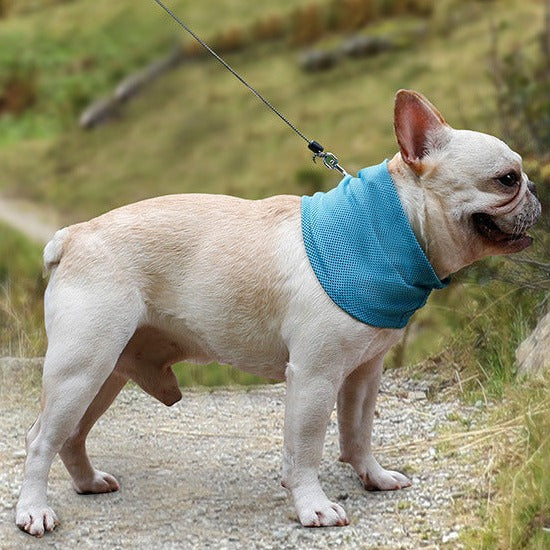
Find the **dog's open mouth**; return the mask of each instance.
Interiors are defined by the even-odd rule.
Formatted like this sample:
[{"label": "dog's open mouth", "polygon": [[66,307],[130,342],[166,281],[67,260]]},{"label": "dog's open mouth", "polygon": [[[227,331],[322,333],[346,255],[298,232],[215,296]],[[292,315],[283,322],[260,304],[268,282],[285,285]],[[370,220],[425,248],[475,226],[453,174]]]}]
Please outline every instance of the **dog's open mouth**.
[{"label": "dog's open mouth", "polygon": [[520,250],[529,246],[534,240],[524,232],[520,233],[506,233],[499,228],[490,215],[483,213],[477,213],[472,216],[473,223],[477,232],[486,239],[494,243],[510,246],[516,249]]}]

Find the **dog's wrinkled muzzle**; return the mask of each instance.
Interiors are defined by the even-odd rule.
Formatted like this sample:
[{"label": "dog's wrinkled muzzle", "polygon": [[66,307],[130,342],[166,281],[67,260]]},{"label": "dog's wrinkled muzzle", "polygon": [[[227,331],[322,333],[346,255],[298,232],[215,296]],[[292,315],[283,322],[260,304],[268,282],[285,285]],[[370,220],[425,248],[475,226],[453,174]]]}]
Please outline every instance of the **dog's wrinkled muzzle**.
[{"label": "dog's wrinkled muzzle", "polygon": [[472,220],[477,233],[485,239],[505,250],[505,253],[519,252],[532,244],[533,240],[526,232],[537,222],[541,214],[541,204],[537,197],[535,185],[529,180],[521,192],[521,190],[507,203],[490,213],[477,213],[472,216]]}]

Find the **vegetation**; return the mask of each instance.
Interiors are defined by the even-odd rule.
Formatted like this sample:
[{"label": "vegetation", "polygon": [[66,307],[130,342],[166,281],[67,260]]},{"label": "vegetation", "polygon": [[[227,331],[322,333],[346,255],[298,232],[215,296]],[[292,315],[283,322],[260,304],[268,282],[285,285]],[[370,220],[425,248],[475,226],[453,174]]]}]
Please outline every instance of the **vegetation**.
[{"label": "vegetation", "polygon": [[42,309],[43,294],[45,289],[45,283],[41,276],[41,249],[28,241],[25,237],[0,223],[0,355],[13,355],[32,356],[44,354],[44,335]]},{"label": "vegetation", "polygon": [[[297,182],[309,154],[290,131],[230,75],[213,62],[185,64],[183,69],[172,72],[128,105],[118,120],[87,133],[77,129],[77,117],[85,105],[111,91],[122,78],[171,49],[178,31],[154,4],[95,1],[93,18],[88,17],[89,3],[77,0],[52,6],[52,15],[46,19],[40,11],[8,17],[3,23],[0,36],[5,47],[0,51],[0,82],[14,72],[28,76],[30,86],[35,86],[34,99],[21,114],[5,113],[0,119],[4,175],[0,184],[6,191],[51,205],[64,213],[67,221],[85,218],[115,206],[152,195],[183,191],[227,192],[252,198],[283,192],[309,192]],[[260,42],[258,46],[229,54],[227,59],[308,134],[339,154],[346,169],[353,171],[396,151],[391,118],[393,95],[399,87],[415,87],[430,96],[454,124],[482,129],[493,125],[486,114],[496,112],[486,63],[491,45],[487,30],[495,16],[482,3],[471,3],[473,14],[457,1],[451,10],[437,9],[438,30],[448,21],[444,32],[425,32],[403,49],[370,58],[343,61],[329,74],[304,74],[298,69],[296,48]],[[262,18],[259,11],[244,14],[247,3],[232,5],[235,15],[229,15],[227,6],[210,3],[207,8],[179,0],[171,4],[205,37],[239,25],[254,27]],[[498,17],[509,22],[501,40],[520,40],[540,12],[538,1],[523,2],[503,0]],[[414,15],[382,19],[366,31],[398,32],[404,22],[424,23],[423,17]],[[318,168],[325,187],[332,185],[337,177]],[[292,3],[288,0],[279,7],[284,15]],[[456,82],[476,82],[475,87],[457,86]],[[73,32],[86,19],[86,28],[80,33]],[[21,50],[21,56],[8,55]],[[31,157],[33,163],[20,163]]]},{"label": "vegetation", "polygon": [[494,424],[504,424],[509,427],[486,451],[488,460],[492,460],[496,467],[497,476],[493,494],[489,494],[489,500],[480,510],[480,516],[486,521],[483,529],[472,529],[467,537],[470,547],[484,549],[521,549],[542,550],[547,548],[550,535],[550,477],[548,473],[548,462],[550,455],[550,404],[547,390],[550,378],[547,373],[542,379],[508,386],[504,395],[504,407],[496,408],[492,420]]},{"label": "vegetation", "polygon": [[[494,318],[484,316],[482,329],[493,331],[493,338],[482,339],[478,348],[481,355],[480,367],[486,378],[481,388],[504,399],[505,406],[496,408],[495,416],[510,422],[519,418],[515,433],[511,430],[503,445],[497,447],[500,451],[496,461],[500,472],[497,478],[497,494],[482,511],[487,521],[485,529],[474,531],[470,544],[477,548],[544,549],[550,546],[550,477],[548,467],[550,459],[550,401],[547,390],[550,379],[550,373],[544,373],[541,379],[518,382],[514,369],[513,354],[519,340],[513,337],[531,325],[526,318],[538,310],[547,310],[550,291],[550,242],[549,238],[550,220],[546,214],[541,223],[541,261],[519,264],[520,269],[515,269],[511,292],[518,295],[508,308],[496,307]],[[546,0],[542,28],[536,38],[535,48],[528,42],[500,55],[495,48],[493,76],[497,92],[498,111],[507,137],[523,154],[531,156],[533,168],[542,181],[541,189],[543,206],[550,206],[550,164],[550,94],[550,1]]]},{"label": "vegetation", "polygon": [[542,29],[535,38],[534,44],[518,45],[499,56],[498,29],[494,29],[495,35],[493,73],[493,78],[497,94],[497,106],[503,134],[511,144],[521,150],[549,159],[550,129],[550,52],[550,3],[546,2],[546,11],[544,15]]}]

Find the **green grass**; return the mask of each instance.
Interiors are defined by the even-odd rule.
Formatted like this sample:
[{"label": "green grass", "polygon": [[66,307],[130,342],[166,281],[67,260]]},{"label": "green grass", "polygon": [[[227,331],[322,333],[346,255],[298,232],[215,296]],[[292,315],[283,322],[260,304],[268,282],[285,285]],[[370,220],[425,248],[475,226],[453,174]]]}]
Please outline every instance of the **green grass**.
[{"label": "green grass", "polygon": [[42,355],[45,350],[45,335],[43,325],[42,305],[45,286],[42,276],[41,248],[30,242],[23,236],[0,223],[0,355],[22,355],[29,356]]},{"label": "green grass", "polygon": [[494,461],[497,473],[496,486],[490,487],[490,498],[481,509],[482,526],[468,531],[463,540],[468,548],[483,550],[501,549],[520,550],[545,550],[550,547],[550,477],[548,467],[550,459],[550,403],[547,390],[550,378],[548,374],[536,380],[508,386],[503,396],[507,406],[496,408],[492,422],[509,422],[514,429],[500,442],[495,441],[487,452]]},{"label": "green grass", "polygon": [[[12,15],[2,20],[0,31],[0,84],[13,73],[26,75],[36,83],[37,100],[32,113],[17,120],[0,117],[0,143],[12,143],[24,138],[37,138],[50,137],[65,129],[87,103],[111,91],[112,86],[123,77],[146,64],[157,56],[165,53],[177,42],[185,43],[189,41],[153,0],[143,2],[98,0],[91,4],[85,0],[44,4],[43,10],[36,8],[37,2],[18,1]],[[239,0],[202,3],[189,0],[171,0],[168,4],[202,35],[212,38],[217,32],[236,26],[245,27],[267,13],[264,4]],[[283,0],[277,3],[277,12],[284,12],[293,7],[304,4],[306,0]]]},{"label": "green grass", "polygon": [[[74,101],[65,95],[73,93],[66,79],[74,79],[76,88],[85,89],[86,100],[103,95],[121,76],[167,49],[176,31],[152,5],[120,3],[97,2],[91,15],[88,3],[77,1],[57,7],[64,16],[43,18],[39,13],[6,21],[0,32],[0,38],[8,42],[10,52],[20,43],[31,58],[27,65],[39,67],[40,99],[31,114],[45,127],[29,140],[20,138],[5,145],[2,152],[9,176],[0,182],[8,191],[48,203],[73,220],[92,216],[112,207],[152,195],[190,191],[225,192],[253,198],[279,193],[309,191],[299,184],[304,166],[313,169],[304,143],[227,72],[213,62],[188,64],[163,78],[126,107],[120,121],[88,133],[77,129]],[[393,154],[396,149],[392,126],[392,102],[396,89],[409,86],[427,93],[454,125],[485,129],[493,123],[486,116],[493,109],[492,90],[486,70],[491,42],[487,32],[493,20],[506,22],[502,37],[504,44],[534,36],[538,28],[531,23],[542,13],[539,2],[502,1],[474,5],[478,17],[467,17],[443,33],[431,28],[407,49],[390,52],[371,59],[345,60],[328,73],[308,74],[301,72],[297,62],[298,50],[267,44],[228,56],[228,60],[304,131],[338,154],[344,166],[352,172]],[[207,25],[208,15],[196,16],[182,3],[174,2],[175,7],[208,36],[215,28]],[[0,135],[24,133],[19,124],[30,125],[25,116],[20,120],[0,118],[5,127]],[[70,66],[93,54],[96,64],[71,74]],[[380,22],[388,32],[400,33],[400,18]],[[325,188],[334,184],[338,178],[318,167]],[[211,20],[221,26],[223,19],[211,16],[220,2],[207,5]],[[72,32],[80,20],[88,22],[79,33]],[[245,3],[235,7],[237,20]],[[48,130],[59,121],[62,127]],[[502,6],[495,16],[494,5]]]},{"label": "green grass", "polygon": [[174,372],[179,382],[180,386],[187,387],[200,386],[211,387],[237,385],[245,386],[270,383],[270,380],[253,375],[239,370],[227,365],[222,365],[214,363],[207,365],[198,365],[186,363],[179,363],[174,366]]},{"label": "green grass", "polygon": [[[441,303],[432,303],[432,323],[437,324],[439,333],[446,334],[439,353],[423,364],[423,368],[440,372],[442,388],[454,386],[468,403],[490,403],[491,414],[483,428],[489,436],[493,430],[496,435],[482,443],[479,451],[487,469],[477,485],[479,508],[472,508],[471,501],[464,524],[471,525],[460,539],[466,548],[481,550],[503,549],[516,550],[542,550],[550,547],[550,403],[548,392],[550,372],[529,381],[517,375],[515,351],[545,310],[550,286],[548,267],[540,270],[502,258],[493,258],[464,272]],[[539,231],[533,257],[548,258],[549,235]],[[414,355],[416,346],[423,345],[424,337],[421,333],[406,352],[410,356]]]}]

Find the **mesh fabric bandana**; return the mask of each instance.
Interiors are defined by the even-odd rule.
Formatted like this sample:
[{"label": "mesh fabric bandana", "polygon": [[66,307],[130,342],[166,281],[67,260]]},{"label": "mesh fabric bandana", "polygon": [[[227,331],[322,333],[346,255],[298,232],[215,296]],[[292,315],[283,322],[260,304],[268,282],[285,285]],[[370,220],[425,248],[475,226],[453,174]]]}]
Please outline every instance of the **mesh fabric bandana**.
[{"label": "mesh fabric bandana", "polygon": [[339,307],[358,320],[373,326],[388,328],[403,328],[413,313],[424,305],[431,291],[446,287],[450,279],[440,280],[437,276],[419,244],[407,219],[385,161],[381,164],[361,170],[356,178],[345,176],[337,187],[326,193],[319,192],[302,198],[302,230],[305,247],[312,267],[324,290]]}]

